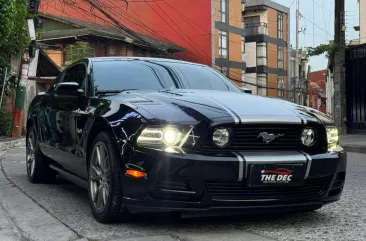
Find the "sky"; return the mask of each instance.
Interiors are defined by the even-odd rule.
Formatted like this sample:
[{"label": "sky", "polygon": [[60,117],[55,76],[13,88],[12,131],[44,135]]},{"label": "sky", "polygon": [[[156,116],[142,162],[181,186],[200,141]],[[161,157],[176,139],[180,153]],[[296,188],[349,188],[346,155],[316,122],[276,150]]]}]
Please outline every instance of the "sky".
[{"label": "sky", "polygon": [[[299,29],[307,29],[299,34],[299,47],[314,47],[321,44],[325,44],[334,39],[334,0],[300,0],[300,13],[303,17],[300,18]],[[346,41],[359,38],[358,32],[353,29],[353,26],[358,26],[359,22],[358,0],[345,0],[346,36]],[[291,37],[290,35],[291,44],[295,49],[296,43],[296,0],[272,0],[287,7],[291,6],[290,11],[291,19],[290,25]],[[321,56],[311,57],[309,62],[312,71],[322,70],[327,68],[327,60],[324,55]]]}]

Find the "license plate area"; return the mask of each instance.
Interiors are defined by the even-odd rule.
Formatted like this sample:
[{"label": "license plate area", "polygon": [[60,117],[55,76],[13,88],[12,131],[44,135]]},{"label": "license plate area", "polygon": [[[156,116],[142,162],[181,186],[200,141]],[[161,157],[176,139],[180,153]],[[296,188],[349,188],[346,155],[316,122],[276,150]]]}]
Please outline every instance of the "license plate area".
[{"label": "license plate area", "polygon": [[305,164],[255,164],[250,166],[249,187],[270,186],[299,186],[303,185],[305,173]]}]

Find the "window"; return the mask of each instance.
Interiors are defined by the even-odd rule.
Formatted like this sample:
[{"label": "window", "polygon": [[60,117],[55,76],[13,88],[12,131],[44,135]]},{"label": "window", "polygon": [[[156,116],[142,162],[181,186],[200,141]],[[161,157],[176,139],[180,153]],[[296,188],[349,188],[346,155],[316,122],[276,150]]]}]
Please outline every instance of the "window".
[{"label": "window", "polygon": [[[178,88],[180,87],[176,84],[180,82],[184,89],[200,89],[217,90],[239,92],[235,85],[229,80],[211,68],[203,65],[177,63],[166,61],[95,61],[93,64],[93,78],[95,90],[112,90],[135,89],[148,89],[159,90],[164,89]],[[227,76],[229,71],[227,67],[222,67],[222,71]]]},{"label": "window", "polygon": [[73,66],[66,70],[66,72],[62,82],[77,82],[79,85],[81,89],[85,89],[86,81],[86,66],[83,64],[78,64],[74,66]]},{"label": "window", "polygon": [[278,76],[278,82],[277,86],[278,90],[278,97],[284,98],[285,91],[284,78],[283,76]]},{"label": "window", "polygon": [[278,37],[279,39],[283,39],[283,13],[278,12],[277,26],[278,32]]},{"label": "window", "polygon": [[219,34],[219,57],[227,59],[228,57],[228,33],[225,31],[221,31],[220,29]]},{"label": "window", "polygon": [[220,72],[224,75],[228,77],[229,75],[229,69],[226,67],[221,67],[221,68]]},{"label": "window", "polygon": [[228,1],[226,0],[219,0],[219,21],[224,23],[228,23]]},{"label": "window", "polygon": [[257,77],[258,94],[259,95],[263,96],[267,96],[267,75],[265,74],[258,74]]},{"label": "window", "polygon": [[245,37],[242,36],[241,39],[242,37],[242,47],[241,45],[242,53],[242,62],[245,62]]},{"label": "window", "polygon": [[259,16],[246,17],[245,16],[244,21],[247,26],[254,26],[260,24],[260,16],[258,15]]},{"label": "window", "polygon": [[257,66],[266,66],[267,64],[267,47],[266,43],[257,43]]},{"label": "window", "polygon": [[283,69],[284,67],[284,53],[283,46],[279,46],[277,47],[278,53],[278,68],[279,68]]}]

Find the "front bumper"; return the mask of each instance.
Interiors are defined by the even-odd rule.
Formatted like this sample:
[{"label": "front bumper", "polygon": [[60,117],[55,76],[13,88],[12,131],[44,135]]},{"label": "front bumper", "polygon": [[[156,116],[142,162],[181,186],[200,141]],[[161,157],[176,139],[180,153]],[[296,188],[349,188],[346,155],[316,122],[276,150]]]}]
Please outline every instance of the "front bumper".
[{"label": "front bumper", "polygon": [[[170,154],[158,151],[154,152],[135,151],[130,157],[126,166],[138,167],[147,173],[147,178],[138,179],[122,174],[123,194],[124,192],[123,203],[131,212],[152,211],[204,211],[219,210],[227,211],[231,210],[247,212],[259,212],[278,211],[316,208],[338,200],[342,192],[345,178],[347,161],[347,155],[344,151],[339,152],[320,154],[311,156],[304,153],[292,151],[276,152],[247,152],[206,155],[186,154]],[[306,167],[303,185],[295,187],[248,187],[250,165],[259,163],[278,164],[294,164],[303,163]]]}]

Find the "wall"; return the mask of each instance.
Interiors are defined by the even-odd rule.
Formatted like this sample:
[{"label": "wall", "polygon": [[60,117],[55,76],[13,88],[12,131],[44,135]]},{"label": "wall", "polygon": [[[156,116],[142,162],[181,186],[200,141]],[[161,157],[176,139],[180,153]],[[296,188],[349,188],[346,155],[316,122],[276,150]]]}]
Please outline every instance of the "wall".
[{"label": "wall", "polygon": [[360,44],[366,43],[366,0],[359,0],[359,16],[360,34]]},{"label": "wall", "polygon": [[328,69],[328,74],[326,80],[326,99],[327,97],[326,104],[326,113],[332,117],[333,117],[333,112],[334,106],[333,108],[334,88],[334,84],[333,77],[330,71]]},{"label": "wall", "polygon": [[[326,76],[327,70],[322,70],[320,71],[319,71],[308,73],[309,89],[309,106],[313,108],[317,109],[325,113],[326,113],[326,105],[321,107],[318,103],[320,99],[319,95],[326,95]],[[317,87],[319,86],[320,90]]]},{"label": "wall", "polygon": [[267,11],[268,15],[268,36],[275,38],[277,38],[277,10],[270,8],[269,7]]},{"label": "wall", "polygon": [[[120,24],[126,27],[149,36],[165,41],[174,43],[186,49],[186,52],[175,54],[180,58],[189,61],[197,62],[211,65],[212,60],[211,35],[212,22],[211,15],[211,0],[186,0],[152,1],[130,1],[127,8],[123,1],[119,0],[101,1],[102,8],[115,18]],[[96,9],[91,8],[90,5],[83,0],[73,0],[73,4],[62,4],[62,1],[56,1],[52,4],[48,4],[47,1],[41,1],[40,8],[40,13],[46,13],[74,18],[106,25],[113,25],[113,23]]]},{"label": "wall", "polygon": [[257,83],[256,78],[257,80],[257,74],[255,73],[246,73],[245,76],[245,81],[250,83],[252,84],[244,84],[244,87],[248,88],[252,90],[252,94],[257,94]]},{"label": "wall", "polygon": [[[87,41],[91,50],[94,54],[89,57],[95,57],[118,56],[131,56],[150,57],[155,55],[152,52],[146,49],[137,47],[137,46],[131,44],[116,40],[109,40],[108,44],[104,44],[104,43],[94,39],[87,40]],[[65,65],[66,61],[66,54],[64,50],[49,50],[45,50],[45,52],[57,65],[61,67]],[[73,42],[69,42],[63,43],[64,39],[59,40],[55,41],[57,46],[61,47],[64,49],[70,44],[73,44]]]},{"label": "wall", "polygon": [[249,67],[256,67],[256,42],[247,42],[249,43],[245,43],[246,59],[246,66]]}]

